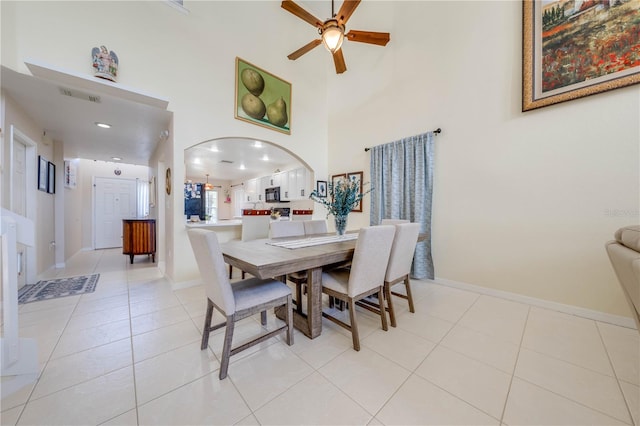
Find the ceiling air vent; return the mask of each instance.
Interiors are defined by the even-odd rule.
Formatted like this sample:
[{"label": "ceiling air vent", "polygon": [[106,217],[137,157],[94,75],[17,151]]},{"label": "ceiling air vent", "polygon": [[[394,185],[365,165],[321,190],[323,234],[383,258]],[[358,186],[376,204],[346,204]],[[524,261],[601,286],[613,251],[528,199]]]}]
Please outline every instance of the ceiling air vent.
[{"label": "ceiling air vent", "polygon": [[101,103],[100,96],[91,94],[74,89],[59,87],[60,92],[62,95],[72,97],[78,99],[89,101],[95,103]]},{"label": "ceiling air vent", "polygon": [[221,160],[220,163],[233,164],[233,161],[229,160]]}]

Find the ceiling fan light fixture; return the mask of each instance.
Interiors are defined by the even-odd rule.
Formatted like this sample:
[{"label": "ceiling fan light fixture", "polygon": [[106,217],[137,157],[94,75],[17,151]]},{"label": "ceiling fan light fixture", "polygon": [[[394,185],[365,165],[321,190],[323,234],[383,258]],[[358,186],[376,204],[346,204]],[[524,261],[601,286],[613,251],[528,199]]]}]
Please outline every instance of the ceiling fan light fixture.
[{"label": "ceiling fan light fixture", "polygon": [[329,19],[324,23],[322,33],[322,38],[325,48],[333,54],[340,49],[344,39],[344,27],[339,25],[336,19]]}]

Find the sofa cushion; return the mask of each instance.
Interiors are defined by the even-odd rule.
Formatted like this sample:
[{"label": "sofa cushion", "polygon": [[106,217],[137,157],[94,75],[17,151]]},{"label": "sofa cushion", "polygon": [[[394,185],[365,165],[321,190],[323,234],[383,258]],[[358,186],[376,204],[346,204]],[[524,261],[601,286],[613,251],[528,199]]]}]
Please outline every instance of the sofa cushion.
[{"label": "sofa cushion", "polygon": [[640,252],[640,224],[635,226],[628,226],[618,229],[615,233],[615,238],[617,242],[635,251]]}]

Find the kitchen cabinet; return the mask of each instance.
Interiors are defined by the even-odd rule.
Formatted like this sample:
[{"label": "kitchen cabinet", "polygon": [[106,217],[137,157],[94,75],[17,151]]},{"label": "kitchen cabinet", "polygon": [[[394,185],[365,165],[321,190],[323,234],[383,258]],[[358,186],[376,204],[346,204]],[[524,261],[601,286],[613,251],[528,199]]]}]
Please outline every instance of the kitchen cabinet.
[{"label": "kitchen cabinet", "polygon": [[259,177],[257,187],[258,201],[260,201],[264,202],[265,200],[265,189],[271,187],[270,183],[271,179],[271,176],[264,176],[260,178]]},{"label": "kitchen cabinet", "polygon": [[280,193],[281,201],[287,201],[308,199],[310,188],[309,174],[306,168],[302,167],[295,169],[276,173],[269,175],[250,179],[244,182],[245,202],[265,202],[265,188],[280,187]]},{"label": "kitchen cabinet", "polygon": [[259,201],[257,195],[258,195],[257,190],[257,178],[253,178],[255,179],[250,179],[245,182],[245,197],[247,202],[255,202]]},{"label": "kitchen cabinet", "polygon": [[310,191],[309,186],[309,174],[304,166],[299,168],[287,171],[287,190],[285,193],[286,200],[300,200],[307,199]]},{"label": "kitchen cabinet", "polygon": [[156,240],[156,223],[155,219],[123,219],[123,254],[130,256],[130,263],[133,264],[134,255],[146,254],[152,256],[152,260],[155,264]]}]

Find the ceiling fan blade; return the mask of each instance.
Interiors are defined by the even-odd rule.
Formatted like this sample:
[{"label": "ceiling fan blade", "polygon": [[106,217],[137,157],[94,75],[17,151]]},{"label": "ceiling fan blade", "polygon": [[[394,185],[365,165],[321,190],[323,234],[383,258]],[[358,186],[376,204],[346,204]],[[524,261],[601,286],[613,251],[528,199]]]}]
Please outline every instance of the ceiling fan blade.
[{"label": "ceiling fan blade", "polygon": [[366,43],[384,46],[390,41],[390,33],[352,30],[344,36],[350,41]]},{"label": "ceiling fan blade", "polygon": [[299,49],[287,56],[289,60],[295,60],[319,45],[323,43],[321,39],[316,39],[305,45]]},{"label": "ceiling fan blade", "polygon": [[361,0],[345,0],[342,5],[335,18],[337,19],[339,24],[345,25],[348,20],[358,6]]},{"label": "ceiling fan blade", "polygon": [[281,7],[286,10],[303,20],[314,26],[318,28],[322,28],[323,22],[292,1],[293,0],[282,0]]},{"label": "ceiling fan blade", "polygon": [[333,55],[334,62],[337,75],[338,74],[340,74],[346,71],[346,66],[343,55],[342,50],[343,49],[338,49]]}]

